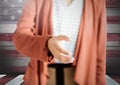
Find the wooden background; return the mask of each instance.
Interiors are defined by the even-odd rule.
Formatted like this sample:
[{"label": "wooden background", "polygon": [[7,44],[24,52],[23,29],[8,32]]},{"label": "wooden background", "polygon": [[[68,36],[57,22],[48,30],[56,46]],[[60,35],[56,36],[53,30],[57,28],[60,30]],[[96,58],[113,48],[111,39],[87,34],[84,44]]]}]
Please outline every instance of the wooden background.
[{"label": "wooden background", "polygon": [[[24,0],[0,0],[0,74],[5,73],[9,74],[10,73],[14,73],[19,74],[24,73],[29,60],[29,58],[25,57],[17,52],[14,46],[13,45],[12,40],[13,32],[14,32],[16,28],[16,24],[19,17],[22,11],[22,7],[23,7]],[[110,75],[120,75],[120,0],[106,0],[107,8],[106,6],[107,14],[107,33],[107,64],[107,74]]]}]

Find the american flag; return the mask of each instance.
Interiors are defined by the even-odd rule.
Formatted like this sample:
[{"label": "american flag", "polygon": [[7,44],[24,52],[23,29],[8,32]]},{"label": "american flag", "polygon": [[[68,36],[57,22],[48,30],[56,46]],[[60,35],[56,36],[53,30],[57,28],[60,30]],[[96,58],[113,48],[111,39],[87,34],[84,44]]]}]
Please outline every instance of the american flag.
[{"label": "american flag", "polygon": [[[0,0],[0,74],[2,74],[3,76],[0,77],[0,85],[4,85],[5,84],[1,84],[1,80],[6,76],[10,77],[10,79],[13,78],[17,77],[17,75],[10,75],[11,73],[14,74],[24,74],[25,70],[29,60],[30,59],[23,56],[23,55],[18,53],[13,45],[12,38],[14,32],[16,28],[16,24],[21,13],[22,13],[22,9],[25,0]],[[107,49],[107,74],[114,78],[120,83],[120,0],[106,0],[106,2],[107,8],[106,6],[107,14]],[[19,75],[21,79],[24,76]],[[117,79],[116,79],[115,75],[116,76],[117,74]],[[4,74],[9,74],[7,75],[3,75]],[[4,83],[6,83],[5,81]]]}]

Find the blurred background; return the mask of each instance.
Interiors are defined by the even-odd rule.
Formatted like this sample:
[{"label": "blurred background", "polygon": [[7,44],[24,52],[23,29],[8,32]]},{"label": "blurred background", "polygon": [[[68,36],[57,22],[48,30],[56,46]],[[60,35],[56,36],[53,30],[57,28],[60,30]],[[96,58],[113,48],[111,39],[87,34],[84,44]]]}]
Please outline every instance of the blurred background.
[{"label": "blurred background", "polygon": [[[11,79],[16,77],[21,74],[24,74],[25,70],[29,60],[29,58],[25,57],[21,54],[18,53],[13,45],[12,39],[13,33],[14,32],[16,28],[16,24],[20,15],[22,12],[22,8],[25,0],[0,0],[0,75],[6,75],[8,76],[5,78],[10,78],[6,81],[4,81],[4,83],[10,81]],[[107,20],[107,51],[106,49],[107,55],[107,61],[106,66],[107,64],[106,74],[108,75],[116,81],[120,83],[120,0],[106,0]],[[0,82],[0,85],[4,85],[5,84],[1,84]],[[2,78],[1,76],[0,78]]]}]

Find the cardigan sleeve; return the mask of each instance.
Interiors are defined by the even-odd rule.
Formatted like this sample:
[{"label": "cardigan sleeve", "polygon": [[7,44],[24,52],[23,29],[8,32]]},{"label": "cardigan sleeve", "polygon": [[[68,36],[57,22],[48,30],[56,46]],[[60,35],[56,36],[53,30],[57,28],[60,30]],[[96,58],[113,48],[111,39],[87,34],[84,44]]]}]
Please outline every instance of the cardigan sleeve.
[{"label": "cardigan sleeve", "polygon": [[98,46],[97,55],[98,55],[97,58],[97,85],[106,85],[106,80],[105,82],[106,78],[105,80],[106,70],[106,40],[107,42],[106,35],[107,37],[106,33],[107,35],[106,28],[106,7],[105,0],[100,0],[100,1],[99,5],[100,3],[99,7],[100,7],[99,11],[100,13],[99,17],[99,21],[98,25],[99,23],[98,30],[98,35],[97,37],[98,39],[97,38],[98,42],[97,48]]},{"label": "cardigan sleeve", "polygon": [[35,1],[37,0],[26,0],[25,4],[23,8],[23,11],[21,15],[17,24],[17,28],[14,34],[13,39],[14,45],[19,52],[24,55],[31,58],[36,59],[43,61],[44,61],[48,62],[49,58],[49,51],[47,47],[46,46],[47,41],[50,36],[50,35],[43,36],[39,35],[36,35],[35,32],[35,22],[36,8]]}]

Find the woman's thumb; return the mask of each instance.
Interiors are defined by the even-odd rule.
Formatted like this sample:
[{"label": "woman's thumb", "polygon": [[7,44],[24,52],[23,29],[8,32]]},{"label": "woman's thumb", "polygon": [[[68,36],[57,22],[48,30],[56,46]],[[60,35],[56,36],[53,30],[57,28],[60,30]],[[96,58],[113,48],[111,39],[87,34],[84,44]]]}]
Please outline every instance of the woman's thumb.
[{"label": "woman's thumb", "polygon": [[61,35],[57,36],[57,39],[60,40],[70,41],[70,38],[68,36],[64,35]]}]

